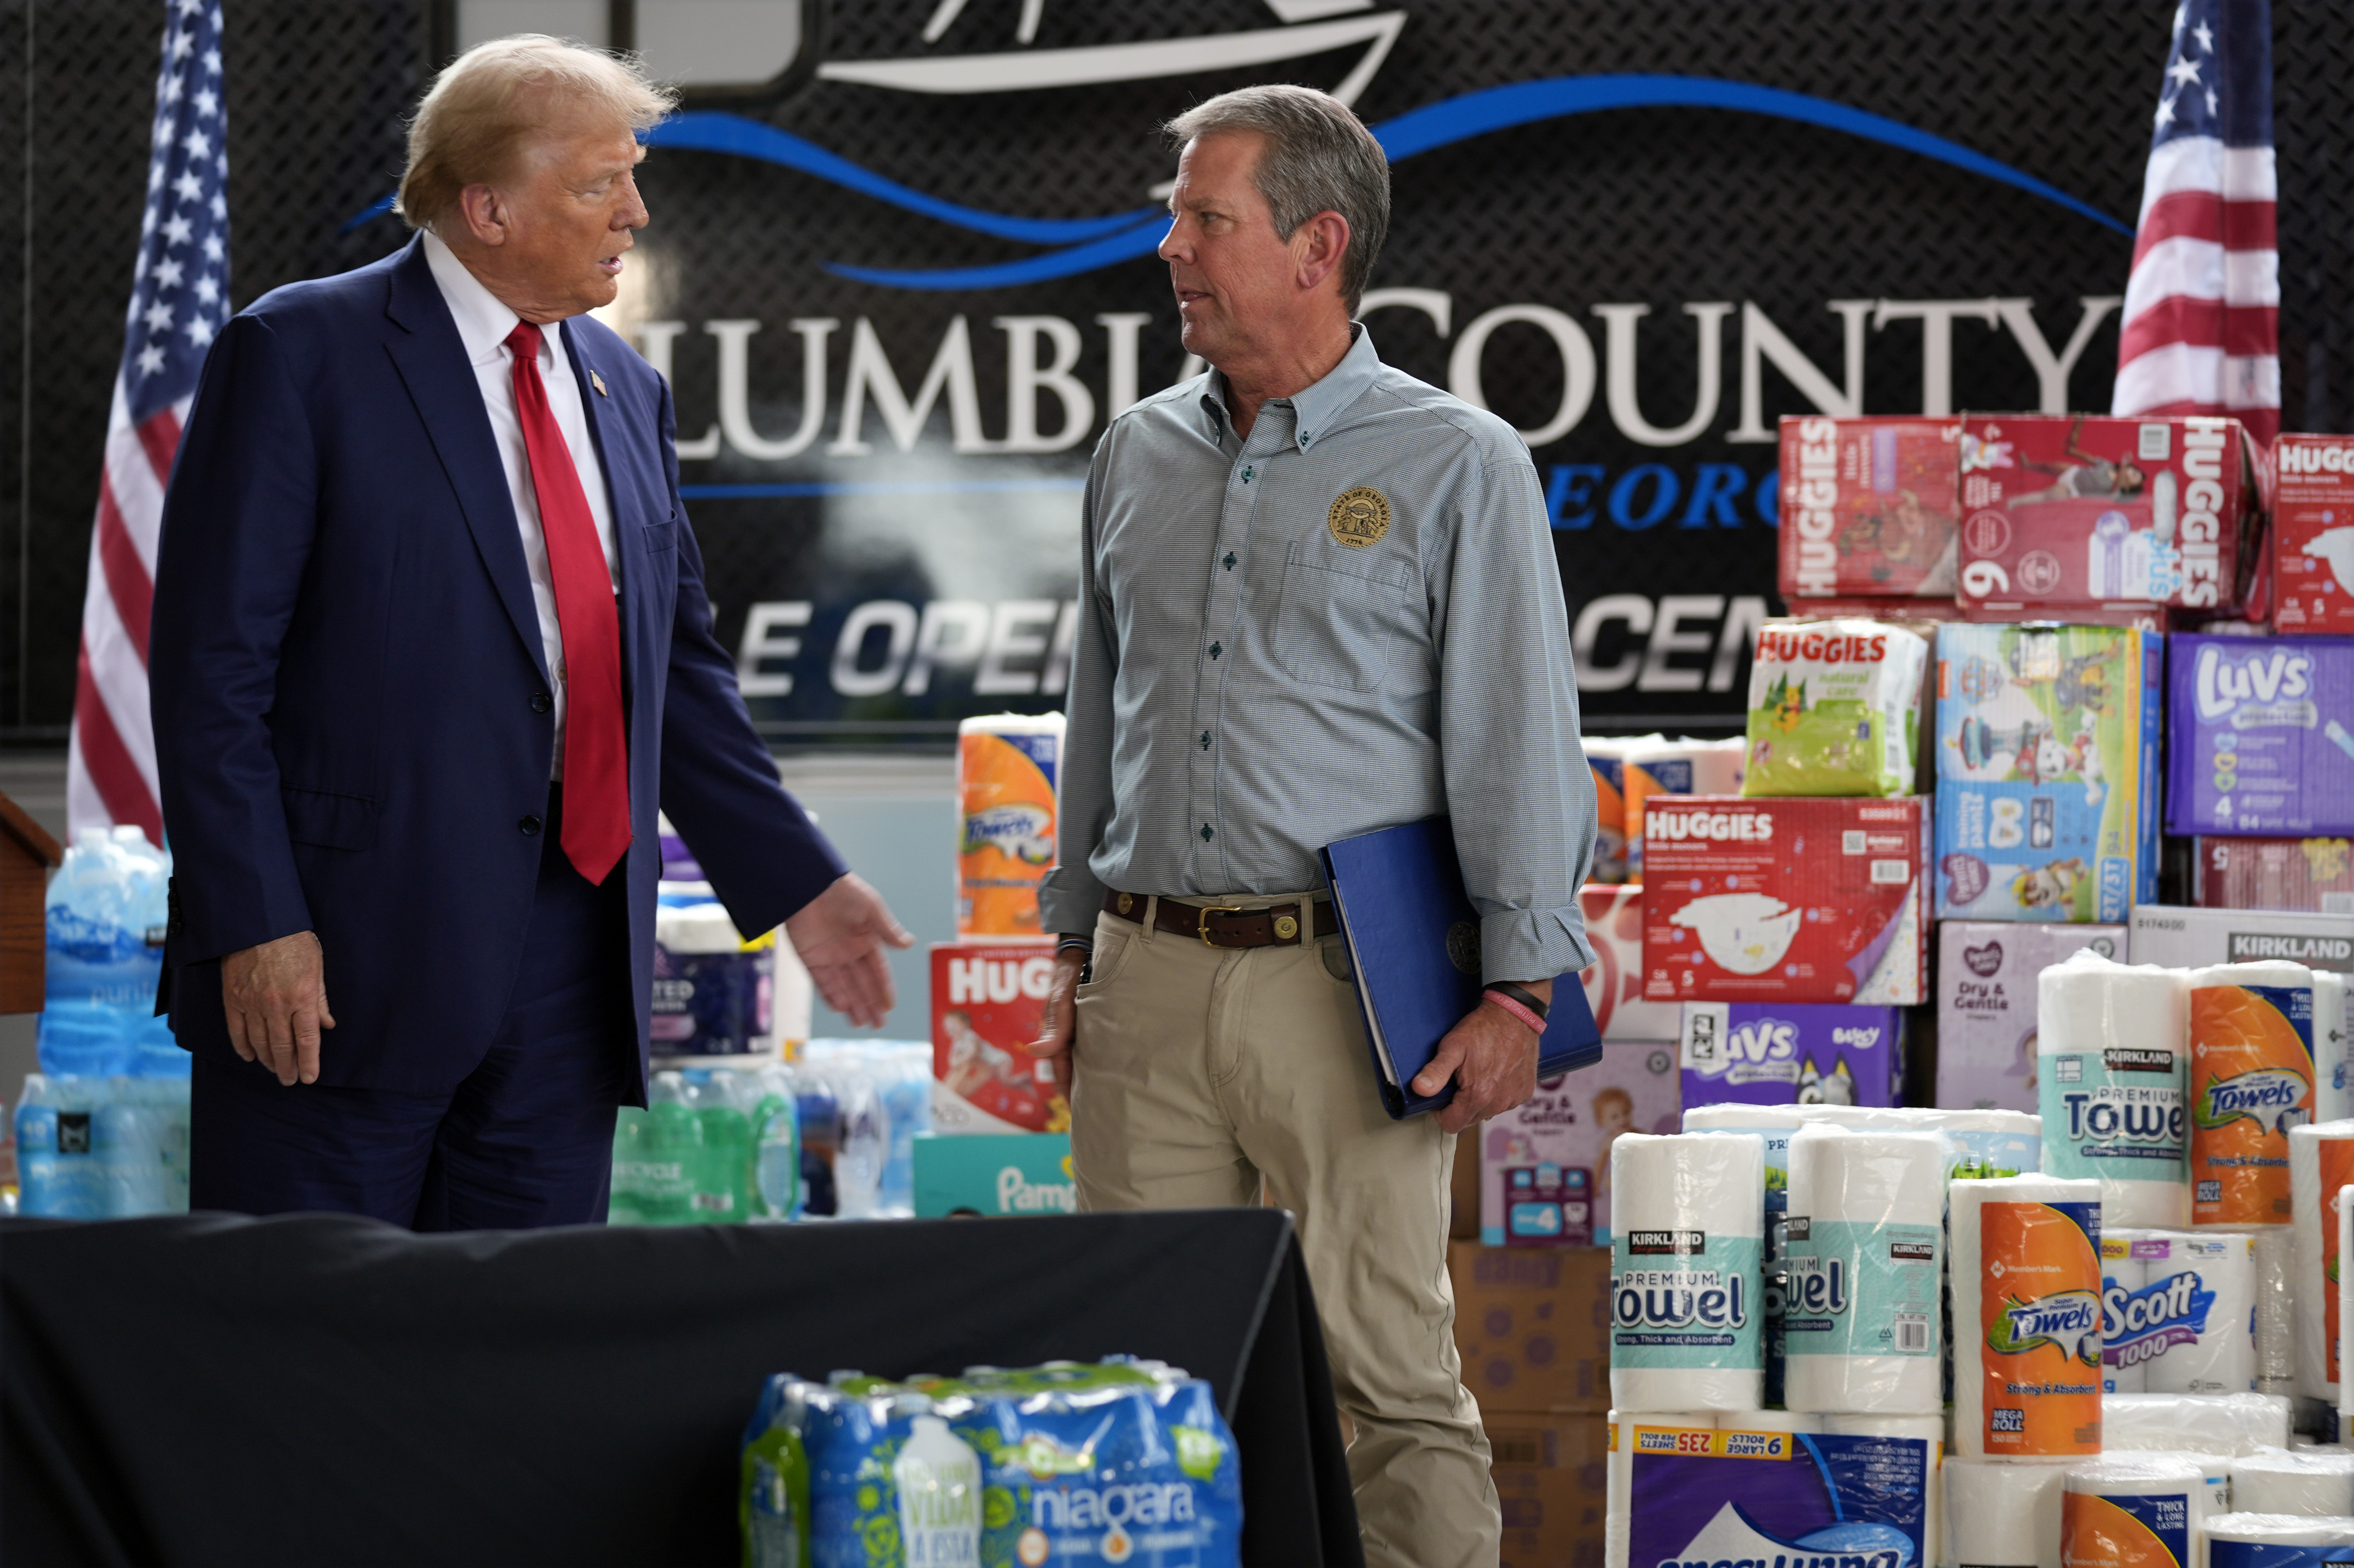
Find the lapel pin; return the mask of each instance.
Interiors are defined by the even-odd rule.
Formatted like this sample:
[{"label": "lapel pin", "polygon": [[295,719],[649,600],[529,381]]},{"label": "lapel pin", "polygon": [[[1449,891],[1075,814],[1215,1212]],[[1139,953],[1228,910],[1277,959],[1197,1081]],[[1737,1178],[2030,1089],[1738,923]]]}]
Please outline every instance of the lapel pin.
[{"label": "lapel pin", "polygon": [[591,369],[589,378],[594,388],[600,397],[610,397],[605,382],[599,373]]}]

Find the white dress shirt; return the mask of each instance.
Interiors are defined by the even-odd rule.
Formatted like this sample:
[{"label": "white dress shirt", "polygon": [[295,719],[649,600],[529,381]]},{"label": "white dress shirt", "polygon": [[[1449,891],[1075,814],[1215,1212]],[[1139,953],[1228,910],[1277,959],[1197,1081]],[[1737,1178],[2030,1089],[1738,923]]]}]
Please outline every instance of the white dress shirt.
[{"label": "white dress shirt", "polygon": [[[513,356],[505,343],[521,319],[469,270],[444,242],[429,231],[422,238],[429,267],[451,314],[483,397],[519,529],[552,689],[555,741],[552,778],[562,778],[567,698],[560,627],[546,546],[514,391]],[[620,592],[611,504],[583,406],[582,387],[561,342],[561,323],[542,326],[538,368],[552,412],[569,452],[593,518],[614,590]]]}]

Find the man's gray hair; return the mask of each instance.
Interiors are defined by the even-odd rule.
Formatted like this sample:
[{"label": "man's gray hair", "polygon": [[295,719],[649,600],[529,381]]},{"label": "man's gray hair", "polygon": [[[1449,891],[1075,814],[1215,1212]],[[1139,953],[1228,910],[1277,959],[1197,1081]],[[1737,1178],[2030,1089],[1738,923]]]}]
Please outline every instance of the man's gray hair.
[{"label": "man's gray hair", "polygon": [[1387,158],[1378,142],[1347,106],[1322,91],[1293,85],[1263,85],[1236,90],[1209,100],[1170,121],[1164,130],[1177,146],[1213,133],[1255,132],[1266,140],[1254,173],[1254,185],[1269,207],[1275,232],[1287,242],[1305,222],[1328,210],[1346,219],[1351,232],[1341,270],[1341,287],[1352,313],[1359,304],[1389,226],[1390,184]]}]

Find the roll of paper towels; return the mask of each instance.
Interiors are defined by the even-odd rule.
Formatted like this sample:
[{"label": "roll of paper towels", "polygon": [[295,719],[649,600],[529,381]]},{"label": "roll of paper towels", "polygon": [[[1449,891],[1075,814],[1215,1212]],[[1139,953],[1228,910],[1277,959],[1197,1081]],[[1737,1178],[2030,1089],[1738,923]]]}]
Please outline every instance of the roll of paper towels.
[{"label": "roll of paper towels", "polygon": [[2135,1255],[2135,1244],[2159,1234],[2145,1230],[2104,1228],[2102,1234],[2104,1371],[2104,1394],[2146,1392],[2147,1372],[2138,1348],[2129,1341],[2125,1315],[2143,1299],[2147,1280],[2147,1264],[2144,1257]]},{"label": "roll of paper towels", "polygon": [[2354,1516],[2354,1455],[2334,1455],[2272,1449],[2233,1458],[2232,1499],[2234,1511],[2309,1517]]},{"label": "roll of paper towels", "polygon": [[2087,948],[2041,971],[2038,987],[2037,1093],[2042,1119],[2041,1168],[2046,1174],[2101,1181],[2105,1224],[2123,1227],[2184,1227],[2191,1219],[2185,1161],[2189,989],[2182,970],[2115,964]]},{"label": "roll of paper towels", "polygon": [[2342,1548],[2354,1546],[2354,1518],[2304,1518],[2238,1511],[2206,1521],[2210,1568],[2320,1568],[2323,1564],[2346,1559]]},{"label": "roll of paper towels", "polygon": [[2062,1557],[2071,1568],[2134,1568],[2170,1561],[2186,1565],[2194,1562],[2199,1529],[2207,1510],[2206,1483],[2200,1466],[2179,1456],[2156,1453],[2130,1453],[2084,1461],[2067,1470],[2062,1510]]},{"label": "roll of paper towels", "polygon": [[2294,1393],[2296,1372],[2295,1314],[2293,1292],[2296,1270],[2293,1227],[2285,1224],[2251,1227],[2247,1234],[2253,1235],[2257,1284],[2257,1302],[2254,1321],[2258,1392],[2286,1396]]},{"label": "roll of paper towels", "polygon": [[1613,1193],[1611,1392],[1614,1405],[1626,1409],[1755,1409],[1764,1405],[1760,1287],[1764,1233],[1762,1144],[1757,1138],[1733,1133],[1706,1132],[1667,1135],[1622,1134],[1613,1143],[1610,1158]]},{"label": "roll of paper towels", "polygon": [[1808,1122],[1791,1139],[1785,1296],[1785,1404],[1795,1410],[1933,1415],[1941,1408],[1939,1330],[1945,1141],[1934,1131],[1869,1131]]},{"label": "roll of paper towels", "polygon": [[2104,1266],[2110,1278],[2104,1290],[2105,1364],[2121,1378],[2115,1393],[2223,1393],[2252,1391],[2255,1386],[2256,1362],[2253,1328],[2257,1294],[2254,1238],[2250,1233],[2136,1230],[2104,1231]]},{"label": "roll of paper towels", "polygon": [[2314,991],[2314,1044],[2316,1066],[2316,1122],[2342,1119],[2354,1115],[2354,1085],[2349,1085],[2348,1054],[2349,1043],[2349,995],[2346,977],[2327,970],[2311,970]]},{"label": "roll of paper towels", "polygon": [[1757,1138],[1763,1144],[1764,1208],[1778,1213],[1787,1208],[1787,1144],[1800,1123],[1795,1106],[1721,1104],[1687,1108],[1682,1114],[1682,1130],[1687,1133],[1736,1131]]},{"label": "roll of paper towels", "polygon": [[1630,1541],[1632,1459],[1639,1446],[1649,1445],[1660,1452],[1691,1451],[1692,1443],[1709,1441],[1696,1435],[1713,1432],[1715,1417],[1710,1411],[1638,1413],[1612,1409],[1606,1417],[1609,1428],[1606,1486],[1605,1568],[1627,1568]]},{"label": "roll of paper towels", "polygon": [[1824,1417],[1813,1413],[1787,1410],[1757,1409],[1713,1413],[1712,1420],[1717,1431],[1774,1432],[1812,1434],[1825,1431]]},{"label": "roll of paper towels", "polygon": [[2103,1439],[2107,1451],[2214,1451],[2240,1457],[2267,1447],[2285,1447],[2290,1436],[2290,1407],[2285,1398],[2249,1393],[2210,1395],[2173,1393],[2124,1394],[2105,1397],[2103,1402]]},{"label": "roll of paper towels", "polygon": [[2340,1120],[2292,1128],[2288,1142],[2292,1199],[2292,1314],[2298,1393],[2336,1405],[2340,1396],[2338,1335],[2339,1192],[2354,1181],[2354,1120]]},{"label": "roll of paper towels", "polygon": [[2062,1568],[2061,1540],[2063,1490],[2070,1460],[2012,1460],[1949,1457],[1942,1466],[1946,1528],[1941,1561],[1951,1568]]},{"label": "roll of paper towels", "polygon": [[2287,1224],[2292,1213],[2287,1167],[2287,1130],[2315,1118],[2314,986],[2309,969],[2291,961],[2265,960],[2215,966],[2190,971],[2192,1054],[2190,1162],[2195,1224],[2241,1227]]},{"label": "roll of paper towels", "polygon": [[2097,1249],[2100,1185],[2097,1181],[2025,1176],[1955,1183],[1949,1190],[1956,1451],[1967,1457],[2089,1457],[2101,1452],[2101,1268]]},{"label": "roll of paper towels", "polygon": [[[2341,1271],[2333,1289],[2338,1305],[2336,1342],[2341,1368],[2349,1349],[2349,1330],[2354,1330],[2354,1266],[2344,1262],[2354,1250],[2354,1188],[2340,1188],[2337,1225]],[[2338,1428],[2342,1434],[2354,1425],[2354,1380],[2340,1376]]]},{"label": "roll of paper towels", "polygon": [[1926,1128],[1944,1133],[1958,1146],[1949,1159],[1948,1180],[1970,1180],[2037,1172],[2041,1167],[2041,1118],[2038,1115],[2014,1110],[1990,1108],[1983,1109],[1924,1109],[1914,1113]]}]

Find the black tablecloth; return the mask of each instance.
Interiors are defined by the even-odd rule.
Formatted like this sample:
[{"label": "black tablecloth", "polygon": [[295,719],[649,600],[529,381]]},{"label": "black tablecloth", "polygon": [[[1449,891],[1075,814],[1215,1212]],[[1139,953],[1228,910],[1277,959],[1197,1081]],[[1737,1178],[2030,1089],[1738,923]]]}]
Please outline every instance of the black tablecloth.
[{"label": "black tablecloth", "polygon": [[395,1563],[734,1564],[737,1447],[762,1378],[780,1370],[819,1379],[838,1367],[894,1375],[1129,1353],[1168,1361],[1212,1382],[1237,1437],[1246,1498],[1245,1562],[1271,1568],[1362,1563],[1320,1328],[1289,1217],[1273,1210],[1237,1210],[1045,1218],[663,1230],[606,1228],[424,1236],[350,1216],[188,1216],[100,1224],[0,1224],[0,1554],[12,1568],[57,1563]]}]

